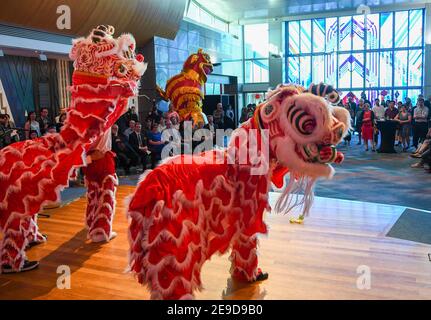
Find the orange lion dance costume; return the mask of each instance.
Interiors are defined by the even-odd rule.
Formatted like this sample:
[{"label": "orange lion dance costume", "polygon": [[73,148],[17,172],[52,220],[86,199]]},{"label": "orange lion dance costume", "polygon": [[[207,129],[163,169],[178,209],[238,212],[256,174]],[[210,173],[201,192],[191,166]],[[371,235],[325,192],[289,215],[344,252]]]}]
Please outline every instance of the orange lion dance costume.
[{"label": "orange lion dance costume", "polygon": [[203,122],[202,109],[202,101],[204,97],[203,87],[207,80],[207,75],[213,72],[213,66],[209,55],[205,53],[200,48],[197,53],[190,55],[185,62],[181,73],[171,78],[167,82],[165,91],[159,87],[156,88],[163,100],[170,101],[173,106],[175,111],[178,112],[181,121],[192,120],[195,124],[199,122]]},{"label": "orange lion dance costume", "polygon": [[42,138],[15,143],[0,151],[0,230],[4,234],[0,250],[1,259],[0,272],[9,273],[30,270],[38,266],[38,262],[30,262],[26,259],[25,248],[39,237],[35,216],[46,202],[59,200],[61,190],[67,186],[74,169],[88,165],[85,169],[88,192],[87,224],[89,238],[95,241],[109,240],[112,235],[112,220],[114,213],[114,198],[116,181],[114,161],[107,138],[110,134],[108,130],[126,110],[129,97],[136,95],[139,81],[146,68],[143,55],[135,55],[135,41],[132,35],[126,33],[118,38],[113,38],[114,28],[110,26],[99,26],[86,38],[79,38],[74,41],[70,56],[74,63],[74,70],[71,89],[72,99],[64,125],[59,133],[48,134]]},{"label": "orange lion dance costume", "polygon": [[[341,162],[344,156],[334,148],[346,134],[350,123],[349,114],[345,109],[331,106],[326,100],[336,103],[340,97],[332,87],[321,84],[312,87],[307,91],[301,87],[281,85],[268,94],[269,98],[256,109],[254,117],[234,131],[227,149],[207,151],[198,156],[182,155],[171,158],[154,170],[145,173],[128,204],[130,255],[130,268],[136,275],[139,282],[148,286],[152,299],[192,299],[194,291],[202,288],[200,273],[203,265],[215,253],[223,254],[230,249],[231,273],[234,278],[243,281],[265,280],[268,276],[258,268],[257,247],[257,233],[267,233],[267,228],[263,220],[265,210],[269,210],[268,194],[272,181],[278,188],[284,185],[284,176],[289,170],[290,179],[276,205],[276,212],[287,212],[296,205],[303,205],[303,214],[307,214],[313,200],[313,185],[318,177],[330,178],[335,174],[330,162]],[[291,192],[303,189],[304,193],[302,200],[291,204]],[[240,155],[244,151],[249,154],[245,158]]]}]

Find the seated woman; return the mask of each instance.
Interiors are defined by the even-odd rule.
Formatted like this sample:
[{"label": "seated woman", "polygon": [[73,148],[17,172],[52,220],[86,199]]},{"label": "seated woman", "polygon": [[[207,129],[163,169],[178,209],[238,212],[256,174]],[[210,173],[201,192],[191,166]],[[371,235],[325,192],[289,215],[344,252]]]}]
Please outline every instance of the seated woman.
[{"label": "seated woman", "polygon": [[148,143],[148,149],[150,150],[151,154],[151,167],[153,170],[156,166],[157,162],[161,160],[161,153],[165,144],[165,142],[161,141],[162,137],[162,133],[158,131],[158,125],[157,123],[153,123],[151,129],[152,130],[147,133]]}]

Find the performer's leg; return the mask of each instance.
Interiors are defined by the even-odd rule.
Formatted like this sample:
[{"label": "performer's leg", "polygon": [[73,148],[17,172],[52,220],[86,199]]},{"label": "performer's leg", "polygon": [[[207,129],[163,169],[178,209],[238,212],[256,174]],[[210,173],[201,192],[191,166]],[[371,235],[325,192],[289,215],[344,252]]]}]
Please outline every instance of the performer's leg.
[{"label": "performer's leg", "polygon": [[30,234],[37,234],[37,226],[30,217],[22,218],[17,217],[8,222],[4,229],[4,233],[1,245],[1,266],[0,271],[3,273],[11,273],[31,270],[37,267],[39,263],[35,261],[31,262],[26,259],[25,249],[28,243],[28,238],[31,238]]},{"label": "performer's leg", "polygon": [[237,241],[233,245],[232,251],[230,256],[230,260],[232,264],[231,269],[231,273],[232,277],[238,280],[248,282],[265,280],[268,278],[268,274],[263,272],[258,268],[257,247],[257,238],[255,237],[250,238],[244,235],[240,235]]},{"label": "performer's leg", "polygon": [[112,231],[112,226],[115,210],[115,199],[116,187],[118,183],[117,177],[115,173],[115,161],[112,152],[107,152],[103,158],[95,161],[85,168],[85,174],[86,184],[88,189],[87,194],[88,201],[87,205],[86,222],[88,230],[88,238],[95,242],[108,241],[115,237],[116,233]]},{"label": "performer's leg", "polygon": [[36,215],[27,221],[29,221],[29,231],[27,235],[28,245],[28,247],[33,247],[33,246],[41,244],[47,241],[47,236],[40,233],[39,228],[38,230],[37,220],[38,216]]}]

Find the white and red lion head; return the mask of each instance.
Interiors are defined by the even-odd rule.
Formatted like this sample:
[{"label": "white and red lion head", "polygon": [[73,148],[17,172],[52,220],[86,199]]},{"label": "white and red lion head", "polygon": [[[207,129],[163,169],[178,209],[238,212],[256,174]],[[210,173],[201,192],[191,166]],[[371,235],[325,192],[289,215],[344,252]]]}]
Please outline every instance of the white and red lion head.
[{"label": "white and red lion head", "polygon": [[79,38],[74,40],[72,49],[69,56],[74,62],[75,71],[121,80],[138,81],[145,71],[148,64],[144,62],[144,58],[141,54],[135,55],[136,45],[134,37],[130,34],[124,34],[117,38],[113,37],[115,27],[103,25],[96,27],[86,38]]},{"label": "white and red lion head", "polygon": [[330,86],[320,84],[310,86],[309,90],[293,85],[280,85],[274,90],[268,92],[267,100],[259,106],[257,111],[263,128],[269,129],[270,145],[270,151],[281,166],[288,168],[292,172],[300,176],[307,176],[313,178],[323,177],[328,178],[332,177],[334,171],[330,163],[343,161],[343,154],[337,151],[335,147],[342,139],[350,127],[350,116],[347,110],[331,105],[339,101],[339,94]]}]

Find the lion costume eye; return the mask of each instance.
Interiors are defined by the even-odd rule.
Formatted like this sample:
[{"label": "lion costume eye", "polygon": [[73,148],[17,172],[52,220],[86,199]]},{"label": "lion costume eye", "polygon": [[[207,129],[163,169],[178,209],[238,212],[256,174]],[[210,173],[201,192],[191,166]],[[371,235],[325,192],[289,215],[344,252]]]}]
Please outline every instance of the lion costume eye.
[{"label": "lion costume eye", "polygon": [[122,77],[126,76],[128,71],[126,66],[124,64],[120,63],[117,67],[116,70],[116,76],[121,77]]},{"label": "lion costume eye", "polygon": [[314,117],[295,104],[288,109],[287,114],[287,120],[291,123],[292,127],[296,129],[296,131],[302,135],[307,135],[305,136],[311,135],[314,131],[316,127],[316,121]]}]

